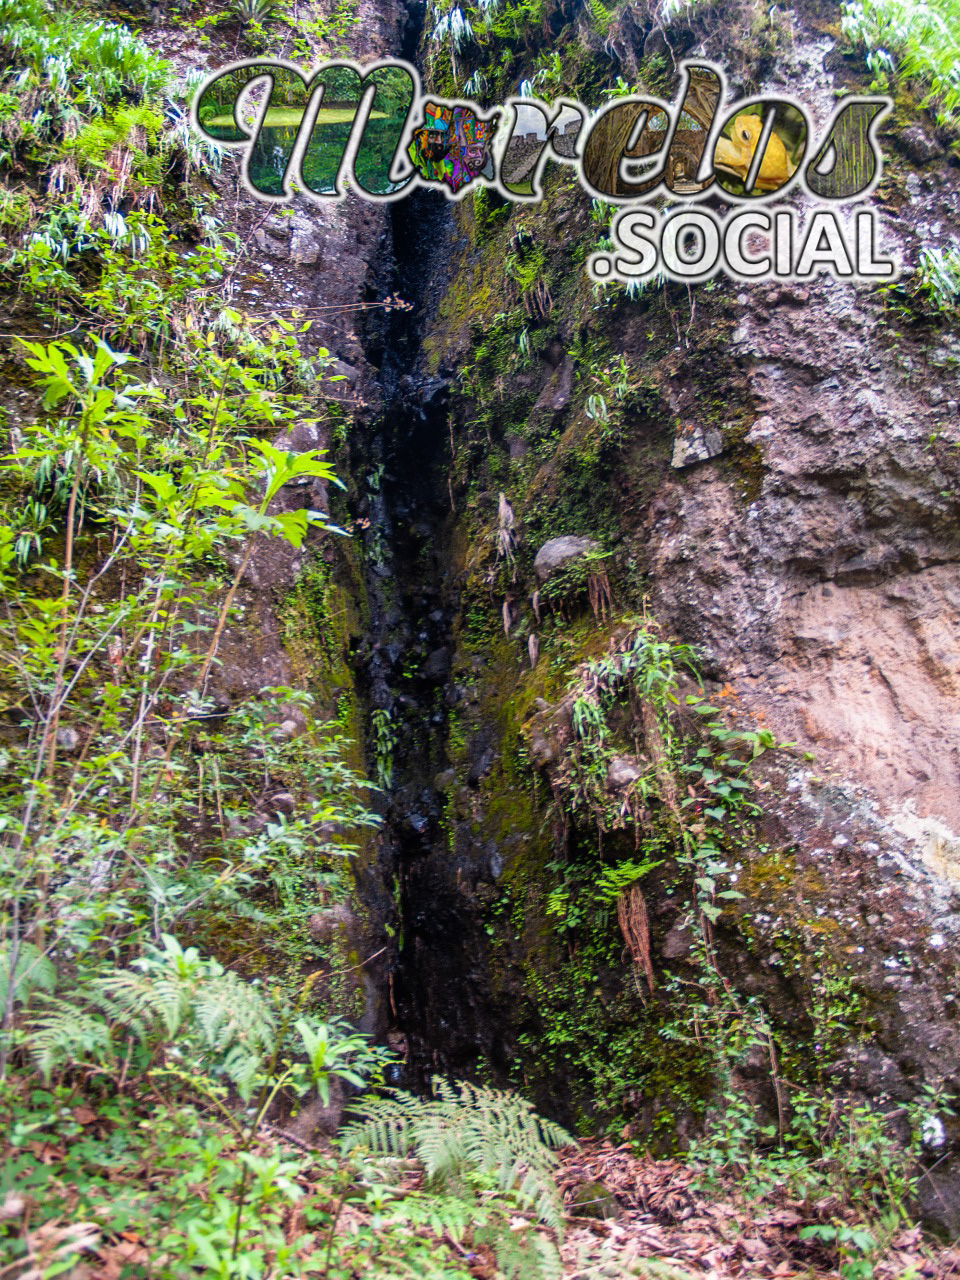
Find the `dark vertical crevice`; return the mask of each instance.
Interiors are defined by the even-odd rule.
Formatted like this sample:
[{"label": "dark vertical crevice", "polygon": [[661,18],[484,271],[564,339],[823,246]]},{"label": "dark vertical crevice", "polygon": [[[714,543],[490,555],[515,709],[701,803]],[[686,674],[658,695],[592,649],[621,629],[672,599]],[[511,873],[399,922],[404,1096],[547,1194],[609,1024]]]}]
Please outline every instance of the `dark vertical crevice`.
[{"label": "dark vertical crevice", "polygon": [[[443,809],[450,780],[447,741],[449,713],[464,693],[452,677],[460,597],[453,552],[455,514],[452,509],[449,371],[431,366],[423,346],[462,254],[452,205],[440,191],[421,190],[388,206],[389,223],[380,262],[373,264],[371,289],[381,298],[389,294],[410,304],[408,310],[372,311],[363,337],[367,361],[377,372],[378,414],[350,443],[359,518],[363,523],[369,630],[356,658],[358,686],[367,708],[367,755],[371,774],[390,777],[379,802],[384,821],[376,901],[367,894],[371,915],[389,917],[394,933],[380,1007],[397,1039],[407,1045],[406,1085],[421,1087],[433,1072],[473,1074],[484,1059],[500,1066],[485,996],[484,962],[487,940],[474,907],[469,855],[455,849]],[[415,62],[423,21],[423,5],[411,8],[403,56]]]},{"label": "dark vertical crevice", "polygon": [[447,377],[426,365],[423,341],[448,278],[454,238],[452,207],[440,192],[420,191],[390,206],[391,269],[386,291],[410,304],[409,311],[374,312],[364,339],[367,358],[377,368],[382,410],[352,450],[362,519],[369,522],[364,537],[370,629],[358,658],[358,682],[368,709],[368,758],[372,770],[390,778],[380,802],[384,820],[380,872],[395,897],[394,941],[385,1003],[393,1029],[409,1047],[407,1084],[417,1086],[433,1068],[454,1069],[434,1052],[429,1031],[422,1023],[423,991],[447,980],[435,971],[434,961],[449,961],[462,930],[455,912],[445,909],[424,871],[447,846],[438,780],[447,767],[446,745],[454,629],[459,603],[451,556],[450,446]]},{"label": "dark vertical crevice", "polygon": [[370,562],[369,590],[376,618],[367,668],[371,715],[388,710],[394,736],[393,777],[385,811],[384,870],[396,890],[398,934],[391,975],[391,1014],[408,1051],[407,1085],[422,1087],[433,1073],[473,1076],[484,1067],[505,1078],[513,1052],[493,1013],[485,966],[488,941],[473,893],[479,880],[489,880],[496,853],[473,847],[461,825],[449,822],[445,802],[455,784],[447,755],[448,717],[465,693],[453,670],[461,587],[453,553],[456,516],[453,507],[449,371],[429,367],[423,347],[461,249],[450,204],[441,193],[422,192],[392,206],[395,292],[412,304],[411,312],[395,313],[382,331],[381,385],[385,403],[376,443],[381,471],[375,502],[382,533],[371,528],[374,557]]}]

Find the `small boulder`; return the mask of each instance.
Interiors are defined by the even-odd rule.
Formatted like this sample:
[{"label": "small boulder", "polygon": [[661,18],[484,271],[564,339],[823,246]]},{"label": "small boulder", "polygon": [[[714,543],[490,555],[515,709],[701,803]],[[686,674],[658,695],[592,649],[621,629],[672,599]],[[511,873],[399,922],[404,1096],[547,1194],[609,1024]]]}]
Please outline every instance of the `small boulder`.
[{"label": "small boulder", "polygon": [[468,784],[473,787],[477,787],[482,779],[490,772],[496,757],[495,748],[487,747],[471,764],[467,778]]},{"label": "small boulder", "polygon": [[624,789],[643,775],[643,771],[636,760],[627,756],[616,756],[610,761],[607,772],[606,782],[608,789],[614,790]]},{"label": "small boulder", "polygon": [[669,930],[664,939],[661,950],[664,959],[680,959],[685,957],[690,953],[694,939],[692,931],[686,923],[678,922]]},{"label": "small boulder", "polygon": [[426,659],[420,672],[422,678],[433,683],[443,683],[449,675],[451,668],[451,657],[449,649],[442,647],[431,652]]},{"label": "small boulder", "polygon": [[556,739],[547,732],[544,727],[538,726],[531,732],[529,746],[530,756],[535,766],[539,768],[544,768],[557,762],[560,754],[560,749]]},{"label": "small boulder", "polygon": [[318,1097],[299,1105],[298,1111],[279,1127],[279,1132],[292,1134],[295,1140],[309,1144],[315,1143],[318,1136],[333,1137],[340,1128],[347,1099],[347,1086],[340,1080],[331,1076],[329,1083],[329,1100],[326,1104]]},{"label": "small boulder", "polygon": [[296,265],[308,265],[316,263],[322,258],[323,246],[323,239],[310,224],[304,224],[295,220],[289,248],[289,256],[290,262]]},{"label": "small boulder", "polygon": [[588,537],[577,535],[568,535],[550,540],[541,546],[535,558],[534,567],[538,581],[543,584],[559,569],[588,552],[601,550],[600,544]]},{"label": "small boulder", "polygon": [[569,1209],[570,1216],[576,1218],[614,1219],[620,1216],[620,1208],[615,1196],[602,1181],[593,1181],[582,1185],[577,1191]]},{"label": "small boulder", "polygon": [[63,751],[69,754],[72,754],[79,750],[81,743],[80,735],[77,730],[69,726],[65,726],[58,729],[56,737],[58,747]]},{"label": "small boulder", "polygon": [[549,379],[540,394],[531,416],[540,415],[547,424],[566,408],[572,396],[574,367],[571,359],[567,357]]},{"label": "small boulder", "polygon": [[329,943],[336,937],[348,932],[356,922],[356,917],[346,904],[342,903],[315,912],[309,917],[308,926],[311,938],[317,943]]},{"label": "small boulder", "polygon": [[899,144],[910,160],[916,165],[923,165],[934,159],[940,158],[943,154],[943,149],[934,138],[927,133],[919,123],[906,129],[899,130]]},{"label": "small boulder", "polygon": [[333,376],[345,380],[352,386],[356,384],[359,380],[360,376],[359,372],[351,365],[339,359],[333,362],[328,371],[328,376]]},{"label": "small boulder", "polygon": [[294,796],[289,792],[283,790],[272,795],[265,806],[269,811],[289,817],[294,814],[296,807],[296,801]]},{"label": "small boulder", "polygon": [[572,737],[572,710],[574,695],[570,694],[556,705],[537,700],[543,706],[530,720],[526,729],[530,757],[536,768],[544,768],[558,761]]}]

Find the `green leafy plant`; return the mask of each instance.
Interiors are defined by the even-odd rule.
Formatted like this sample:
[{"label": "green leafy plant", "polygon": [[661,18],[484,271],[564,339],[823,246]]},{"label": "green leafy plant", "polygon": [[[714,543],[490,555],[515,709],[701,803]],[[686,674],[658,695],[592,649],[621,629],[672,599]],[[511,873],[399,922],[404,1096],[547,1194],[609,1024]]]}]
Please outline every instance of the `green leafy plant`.
[{"label": "green leafy plant", "polygon": [[919,260],[920,286],[935,309],[942,312],[956,311],[960,305],[960,248],[953,245],[944,248],[925,248],[920,251]]},{"label": "green leafy plant", "polygon": [[474,1174],[488,1180],[501,1196],[514,1199],[519,1206],[529,1209],[558,1232],[562,1232],[562,1208],[552,1174],[557,1162],[554,1150],[573,1141],[562,1128],[536,1114],[526,1100],[516,1095],[463,1082],[455,1085],[435,1077],[433,1098],[399,1095],[367,1101],[360,1108],[360,1118],[346,1130],[342,1145],[348,1151],[362,1147],[382,1156],[415,1156],[422,1164],[430,1186],[464,1189]]},{"label": "green leafy plant", "polygon": [[232,0],[229,10],[231,16],[244,25],[265,23],[273,14],[276,6],[273,0]]},{"label": "green leafy plant", "polygon": [[371,724],[374,741],[374,749],[378,780],[382,789],[387,790],[392,786],[396,732],[389,709],[375,708],[371,714]]},{"label": "green leafy plant", "polygon": [[872,1280],[874,1273],[871,1257],[877,1250],[877,1241],[869,1231],[843,1224],[816,1224],[801,1228],[800,1238],[806,1240],[816,1240],[836,1247],[840,1257],[840,1273],[844,1280]]},{"label": "green leafy plant", "polygon": [[960,11],[955,0],[924,0],[918,4],[910,0],[850,0],[844,5],[843,30],[848,39],[865,48],[868,65],[875,77],[875,87],[886,88],[890,74],[896,73],[915,81],[928,90],[927,102],[935,105],[942,118],[951,121],[960,106],[960,75],[958,69]]},{"label": "green leafy plant", "polygon": [[597,881],[597,894],[600,901],[610,904],[615,903],[622,893],[641,880],[651,871],[664,863],[662,859],[641,858],[624,860],[613,866],[604,867]]},{"label": "green leafy plant", "polygon": [[42,550],[43,535],[52,530],[53,524],[48,515],[47,506],[33,497],[29,497],[24,506],[21,529],[15,534],[14,553],[18,567],[24,569],[33,555],[39,556]]}]

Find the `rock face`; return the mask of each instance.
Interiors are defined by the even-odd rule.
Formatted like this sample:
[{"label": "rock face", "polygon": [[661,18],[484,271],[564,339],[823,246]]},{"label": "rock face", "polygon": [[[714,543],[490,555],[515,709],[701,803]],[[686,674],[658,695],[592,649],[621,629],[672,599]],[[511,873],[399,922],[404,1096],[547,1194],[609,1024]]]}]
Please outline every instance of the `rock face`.
[{"label": "rock face", "polygon": [[[571,263],[572,246],[592,245],[589,202],[559,182],[548,205],[508,215],[486,225],[458,205],[454,282],[426,309],[424,369],[450,379],[449,575],[457,588],[441,826],[409,872],[411,912],[397,991],[415,1062],[522,1075],[543,1106],[573,1123],[608,1114],[597,1087],[614,1055],[630,1085],[613,1102],[648,1136],[678,1113],[677,1141],[693,1133],[709,1087],[688,1060],[663,1061],[663,1029],[701,1016],[685,1012],[683,984],[700,981],[697,920],[678,903],[676,851],[660,829],[653,853],[665,863],[642,880],[657,995],[640,1002],[620,942],[585,924],[587,876],[640,856],[644,789],[658,774],[637,700],[608,698],[618,619],[658,620],[662,635],[696,648],[707,691],[729,731],[767,732],[788,746],[753,765],[757,825],[722,840],[731,891],[710,935],[724,975],[742,996],[760,1002],[790,1042],[809,1045],[824,973],[843,990],[844,1045],[835,1045],[837,1079],[857,1097],[885,1103],[955,1075],[960,1046],[953,978],[958,950],[960,691],[960,387],[957,325],[934,312],[910,275],[893,293],[820,275],[800,284],[715,282],[709,290],[669,287],[598,301]],[[932,162],[943,148],[931,121],[921,111],[880,129],[887,173],[874,198],[883,252],[915,264],[922,246],[944,243],[960,194],[956,169]],[[817,5],[799,5],[775,58],[747,68],[721,33],[696,24],[676,37],[770,91],[787,82],[822,127],[840,89],[863,91],[868,81],[837,50]],[[612,606],[599,593],[551,619],[526,604],[553,574],[603,545]],[[532,243],[542,255],[544,291],[515,289],[515,317],[531,339],[529,360],[496,338],[507,255],[521,261]],[[599,705],[607,716],[611,753],[573,763],[585,717]],[[592,387],[611,385],[614,356],[625,361],[627,388],[602,425],[585,408]],[[504,492],[517,518],[516,567],[496,557],[497,495]],[[744,1061],[738,1069],[758,1106],[774,1106],[764,1064]],[[675,804],[694,826],[703,806],[681,778]],[[584,795],[594,770],[605,808],[599,831]],[[680,696],[676,732],[689,730]]]},{"label": "rock face", "polygon": [[600,544],[591,538],[573,535],[564,535],[550,540],[541,546],[534,561],[534,570],[538,581],[543,584],[557,571],[586,553],[601,550]]},{"label": "rock face", "polygon": [[[881,299],[824,279],[801,308],[773,288],[737,312],[730,353],[741,361],[755,415],[744,443],[753,448],[757,490],[743,503],[736,473],[704,470],[661,488],[651,512],[650,556],[657,612],[685,635],[698,634],[716,667],[735,682],[746,706],[763,712],[781,735],[826,753],[840,771],[873,790],[892,825],[918,838],[930,863],[957,876],[954,832],[960,830],[960,800],[955,783],[960,756],[960,724],[956,712],[960,663],[956,451],[945,443],[958,437],[960,420],[945,404],[960,395],[956,374],[939,374],[935,402],[910,374],[925,344],[918,334],[915,348],[890,334]],[[955,338],[943,333],[936,339],[943,356],[960,351]]]},{"label": "rock face", "polygon": [[[797,1042],[813,1043],[812,1011],[832,981],[846,1043],[834,1048],[837,1075],[856,1097],[897,1104],[955,1073],[960,1051],[955,990],[960,872],[960,586],[959,582],[960,338],[907,278],[896,295],[820,276],[805,283],[649,288],[641,298],[596,297],[573,253],[596,246],[588,196],[559,182],[545,204],[490,211],[426,196],[388,208],[355,199],[297,207],[290,218],[253,204],[229,175],[219,189],[258,258],[237,279],[237,304],[266,317],[282,305],[316,311],[308,355],[327,347],[359,412],[349,446],[364,562],[342,570],[349,656],[328,698],[381,714],[378,747],[387,838],[359,869],[365,911],[341,919],[319,909],[310,925],[318,937],[357,932],[357,947],[387,956],[365,972],[365,1027],[378,1036],[399,1019],[417,1072],[479,1071],[526,1085],[544,1108],[568,1122],[603,1123],[623,1111],[636,1132],[682,1141],[694,1131],[711,1092],[702,1064],[682,1048],[665,1061],[663,1029],[700,1024],[681,1002],[700,978],[697,922],[680,908],[669,865],[643,880],[656,995],[642,999],[609,902],[605,935],[589,934],[556,868],[603,870],[638,857],[641,782],[657,773],[637,704],[610,711],[617,750],[597,771],[610,808],[599,831],[566,774],[584,710],[582,668],[610,661],[615,617],[657,618],[665,634],[693,647],[728,728],[767,729],[793,746],[754,769],[757,823],[722,849],[738,887],[709,936],[726,978]],[[911,262],[955,223],[959,180],[930,121],[918,111],[906,129],[881,129],[888,174],[875,197],[883,249]],[[241,616],[224,638],[218,694],[311,678],[293,659],[275,608],[307,560],[263,542],[250,566]],[[864,89],[823,30],[822,6],[797,5],[773,80],[770,59],[746,68],[719,28],[685,28],[678,39],[773,92],[783,79],[823,125],[839,88]],[[543,621],[527,602],[554,574],[600,546],[611,549],[609,593]],[[406,14],[393,0],[362,3],[356,59],[397,54]],[[611,382],[613,355],[627,363],[627,388],[602,426],[584,408],[589,388]],[[403,324],[362,319],[360,305],[400,289],[417,307]],[[188,65],[227,60],[160,28],[159,47]],[[762,1107],[773,1105],[763,1063],[743,1060],[738,1078]],[[510,564],[496,550],[500,493],[518,517]],[[385,938],[394,875],[404,923],[399,957]],[[327,447],[326,434],[304,424],[288,437],[292,448]],[[544,264],[535,289],[519,278],[532,245]],[[637,33],[636,48],[674,49],[660,29]],[[327,494],[288,493],[281,502],[325,506]],[[655,861],[676,854],[661,829]],[[529,336],[529,359],[518,358],[520,330]],[[944,1169],[958,1160],[949,1134]]]}]

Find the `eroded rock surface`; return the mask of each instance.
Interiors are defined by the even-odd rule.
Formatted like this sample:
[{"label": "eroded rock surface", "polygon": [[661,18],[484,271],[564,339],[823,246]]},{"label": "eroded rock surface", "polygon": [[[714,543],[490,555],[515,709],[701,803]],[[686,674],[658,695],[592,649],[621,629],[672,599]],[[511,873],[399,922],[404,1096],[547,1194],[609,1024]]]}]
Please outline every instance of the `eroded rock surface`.
[{"label": "eroded rock surface", "polygon": [[[958,576],[959,340],[955,326],[929,309],[909,274],[893,293],[818,276],[799,284],[715,284],[708,290],[671,287],[603,300],[570,273],[569,246],[589,243],[590,208],[570,182],[555,180],[548,211],[524,208],[521,235],[457,210],[459,274],[431,311],[425,331],[426,369],[451,380],[451,560],[459,588],[442,833],[412,873],[437,910],[414,919],[400,991],[415,1059],[465,1068],[481,1060],[506,1074],[520,1069],[543,1105],[581,1117],[601,1104],[581,1094],[588,1048],[550,1057],[549,1040],[565,1033],[550,1000],[576,970],[577,927],[563,941],[546,907],[567,866],[594,856],[602,866],[635,855],[631,835],[592,828],[569,764],[585,661],[608,658],[618,615],[656,617],[664,634],[697,648],[708,690],[731,729],[767,731],[790,746],[756,768],[759,831],[734,852],[738,903],[723,910],[715,946],[738,989],[759,999],[801,1042],[821,974],[841,972],[867,1013],[851,1038],[848,1087],[874,1102],[915,1095],[924,1080],[953,1079],[960,1051],[953,981],[960,928],[957,910],[960,611]],[[929,117],[916,109],[880,130],[888,174],[874,196],[883,251],[907,263],[950,235],[958,197],[957,169],[934,162],[944,145]],[[647,1005],[624,994],[634,975],[609,959],[590,968],[598,1039],[623,1046],[633,1025],[636,1124],[651,1134],[670,1108],[697,1110],[692,1074],[675,1093],[668,1066],[656,1064],[663,1021],[683,1014],[661,993]],[[840,88],[865,88],[816,5],[795,10],[790,33],[760,74],[759,92],[789,85],[823,128]],[[669,873],[658,868],[644,881],[655,972],[696,975],[694,932]],[[572,531],[606,553],[611,600],[597,582],[550,617],[533,596],[549,572],[543,550],[567,545]],[[653,758],[636,704],[609,711],[616,744],[603,784],[628,815],[644,809],[632,790]],[[723,35],[691,21],[682,47],[735,67],[738,55]],[[507,304],[522,310],[532,355],[523,361],[496,327]],[[543,255],[551,302],[515,283],[534,245]],[[512,504],[513,578],[496,552],[498,494]],[[743,1077],[758,1105],[774,1108],[767,1066]],[[613,412],[604,422],[586,404],[600,388]],[[613,377],[622,357],[631,383],[618,402]],[[472,762],[492,749],[491,766],[478,778]]]}]

